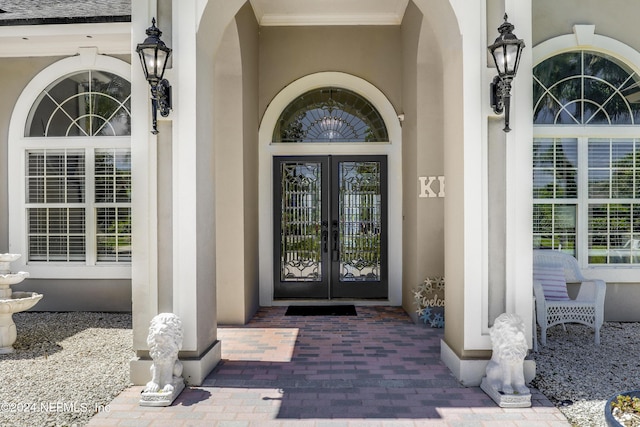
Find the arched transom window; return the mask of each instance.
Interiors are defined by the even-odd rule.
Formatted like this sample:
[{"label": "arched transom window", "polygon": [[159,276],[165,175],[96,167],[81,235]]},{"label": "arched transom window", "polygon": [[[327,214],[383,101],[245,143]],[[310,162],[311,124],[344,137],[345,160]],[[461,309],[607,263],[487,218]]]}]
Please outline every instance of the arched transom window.
[{"label": "arched transom window", "polygon": [[620,125],[637,124],[640,117],[640,95],[639,76],[624,64],[600,53],[581,50],[559,54],[544,61],[534,68],[534,124],[605,125]]},{"label": "arched transom window", "polygon": [[51,84],[43,91],[31,110],[25,132],[25,136],[32,137],[111,136],[127,136],[131,134],[131,120],[130,107],[131,89],[128,81],[112,73],[95,70],[85,70],[60,79]]},{"label": "arched transom window", "polygon": [[383,119],[375,107],[367,100],[355,92],[346,89],[333,87],[326,87],[309,91],[297,98],[284,109],[277,122],[273,135],[273,142],[281,143],[314,142],[324,143],[333,142],[387,142],[389,138]]},{"label": "arched transom window", "polygon": [[640,119],[640,77],[631,67],[614,58],[598,52],[580,50],[554,55],[534,67],[534,91],[533,198],[534,248],[547,248],[560,249],[578,257],[586,265],[619,264],[640,264]]}]

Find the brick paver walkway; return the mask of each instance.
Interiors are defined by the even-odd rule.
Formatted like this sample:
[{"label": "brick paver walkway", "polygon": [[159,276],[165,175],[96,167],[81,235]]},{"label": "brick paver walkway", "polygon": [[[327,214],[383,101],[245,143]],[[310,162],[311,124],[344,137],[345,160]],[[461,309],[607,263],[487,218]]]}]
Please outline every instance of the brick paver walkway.
[{"label": "brick paver walkway", "polygon": [[565,418],[538,390],[533,390],[533,407],[524,409],[502,409],[477,387],[466,388],[459,384],[440,360],[440,341],[443,331],[415,325],[400,307],[357,307],[358,316],[313,317],[285,316],[285,307],[261,308],[248,325],[240,327],[219,327],[218,336],[222,343],[222,361],[200,387],[188,387],[169,408],[139,407],[141,387],[131,387],[119,395],[109,406],[108,411],[95,416],[88,426],[213,426],[246,427],[307,426],[311,427],[402,426],[569,426]]}]

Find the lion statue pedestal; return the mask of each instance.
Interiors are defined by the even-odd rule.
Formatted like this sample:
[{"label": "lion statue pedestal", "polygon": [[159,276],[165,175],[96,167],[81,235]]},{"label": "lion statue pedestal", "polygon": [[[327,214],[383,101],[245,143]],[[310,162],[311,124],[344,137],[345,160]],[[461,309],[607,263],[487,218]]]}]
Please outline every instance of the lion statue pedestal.
[{"label": "lion statue pedestal", "polygon": [[183,332],[181,320],[174,313],[160,313],[151,320],[147,341],[150,355],[153,360],[151,371],[152,379],[146,385],[141,395],[140,406],[151,406],[158,407],[171,405],[185,387],[182,375],[183,365],[178,359],[178,354],[182,347]]},{"label": "lion statue pedestal", "polygon": [[524,324],[518,315],[503,313],[496,320],[490,332],[493,349],[492,357],[486,368],[486,374],[481,383],[481,389],[491,397],[500,407],[511,408],[531,407],[531,397],[530,390],[525,386],[524,371],[524,360],[528,351],[528,347],[524,332]]}]

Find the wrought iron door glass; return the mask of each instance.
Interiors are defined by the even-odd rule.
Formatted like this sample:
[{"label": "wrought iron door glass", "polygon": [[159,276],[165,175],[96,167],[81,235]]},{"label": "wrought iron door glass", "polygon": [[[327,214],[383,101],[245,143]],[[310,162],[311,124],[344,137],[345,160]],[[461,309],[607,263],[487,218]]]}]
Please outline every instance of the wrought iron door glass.
[{"label": "wrought iron door glass", "polygon": [[322,164],[317,162],[307,162],[293,161],[281,163],[281,207],[280,264],[280,278],[282,282],[322,281],[321,247],[322,197],[321,191],[322,181]]},{"label": "wrought iron door glass", "polygon": [[339,259],[339,276],[341,281],[379,281],[381,273],[381,233],[382,229],[381,190],[381,177],[380,162],[374,161],[345,161],[338,164],[339,186],[338,202],[339,206],[339,235],[340,248],[339,253],[334,255]]}]

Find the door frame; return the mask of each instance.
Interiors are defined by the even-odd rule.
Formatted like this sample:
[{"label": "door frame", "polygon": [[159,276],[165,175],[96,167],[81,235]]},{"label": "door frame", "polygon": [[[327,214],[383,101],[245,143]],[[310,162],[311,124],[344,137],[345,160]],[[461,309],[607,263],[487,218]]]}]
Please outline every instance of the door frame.
[{"label": "door frame", "polygon": [[[349,74],[337,72],[320,72],[303,77],[291,83],[275,96],[265,111],[259,130],[259,198],[258,202],[259,216],[259,296],[260,306],[289,305],[288,300],[273,300],[274,255],[273,244],[274,239],[273,194],[273,156],[376,155],[387,155],[388,196],[387,212],[388,224],[388,250],[390,255],[388,262],[388,298],[385,302],[377,300],[375,304],[400,306],[402,301],[402,157],[401,128],[397,113],[390,102],[382,92],[367,81]],[[327,86],[340,87],[354,91],[367,99],[377,108],[385,123],[389,136],[389,142],[380,143],[272,143],[273,130],[281,113],[287,105],[299,96],[308,91]],[[319,300],[310,300],[317,304]]]}]

